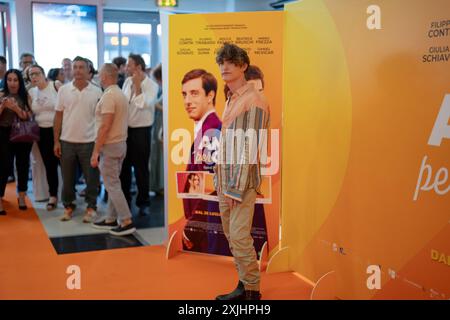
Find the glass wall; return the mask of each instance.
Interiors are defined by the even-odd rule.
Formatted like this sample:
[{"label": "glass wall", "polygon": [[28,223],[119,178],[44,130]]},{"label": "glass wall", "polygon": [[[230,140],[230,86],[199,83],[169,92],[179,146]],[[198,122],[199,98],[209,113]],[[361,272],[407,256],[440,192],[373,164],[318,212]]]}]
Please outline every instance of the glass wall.
[{"label": "glass wall", "polygon": [[104,62],[110,62],[114,57],[121,56],[126,57],[131,53],[138,53],[142,55],[147,65],[151,65],[151,42],[152,26],[151,24],[137,23],[127,23],[105,22],[104,25],[104,35],[105,39],[104,48]]},{"label": "glass wall", "polygon": [[[5,57],[9,65],[11,65],[11,26],[9,12],[9,8],[8,4],[4,3],[0,3],[0,55]],[[8,64],[7,67],[8,69]]]},{"label": "glass wall", "polygon": [[111,62],[113,58],[118,56],[127,57],[130,53],[141,54],[148,66],[154,66],[160,62],[159,53],[159,40],[160,34],[159,13],[137,12],[125,12],[106,10],[104,12],[104,22],[103,26],[104,32],[104,62]]}]

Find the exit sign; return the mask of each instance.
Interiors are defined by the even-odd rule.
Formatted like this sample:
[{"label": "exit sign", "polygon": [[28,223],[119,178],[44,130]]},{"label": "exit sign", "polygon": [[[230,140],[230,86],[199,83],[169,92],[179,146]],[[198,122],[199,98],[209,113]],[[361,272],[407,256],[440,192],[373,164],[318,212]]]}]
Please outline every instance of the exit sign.
[{"label": "exit sign", "polygon": [[174,7],[178,6],[178,0],[156,0],[156,5],[160,7]]}]

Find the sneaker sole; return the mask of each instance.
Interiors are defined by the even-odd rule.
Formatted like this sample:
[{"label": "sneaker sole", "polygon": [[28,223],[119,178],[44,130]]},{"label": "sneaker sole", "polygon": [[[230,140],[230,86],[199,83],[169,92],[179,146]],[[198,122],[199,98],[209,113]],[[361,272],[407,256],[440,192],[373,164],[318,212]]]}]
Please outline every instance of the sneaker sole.
[{"label": "sneaker sole", "polygon": [[115,232],[111,230],[110,229],[110,234],[117,236],[122,236],[129,235],[135,232],[136,230],[136,228],[134,228],[121,232]]},{"label": "sneaker sole", "polygon": [[110,230],[117,227],[118,226],[100,226],[93,224],[92,223],[92,227],[95,229],[104,230]]}]

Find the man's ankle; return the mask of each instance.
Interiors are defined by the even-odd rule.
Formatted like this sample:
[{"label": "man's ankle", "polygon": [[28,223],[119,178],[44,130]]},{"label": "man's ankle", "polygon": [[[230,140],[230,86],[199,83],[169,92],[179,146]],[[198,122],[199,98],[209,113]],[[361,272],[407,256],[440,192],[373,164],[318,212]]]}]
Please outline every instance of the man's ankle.
[{"label": "man's ankle", "polygon": [[121,226],[124,227],[128,226],[128,225],[132,224],[132,220],[130,219],[126,220],[125,220],[121,222]]}]

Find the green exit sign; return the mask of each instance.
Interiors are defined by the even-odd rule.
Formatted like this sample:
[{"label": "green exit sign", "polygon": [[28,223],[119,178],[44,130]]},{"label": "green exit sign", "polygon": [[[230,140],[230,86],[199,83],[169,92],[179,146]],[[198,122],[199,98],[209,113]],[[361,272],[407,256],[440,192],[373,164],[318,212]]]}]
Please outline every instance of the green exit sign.
[{"label": "green exit sign", "polygon": [[159,7],[174,7],[178,6],[178,0],[156,0],[156,5]]}]

